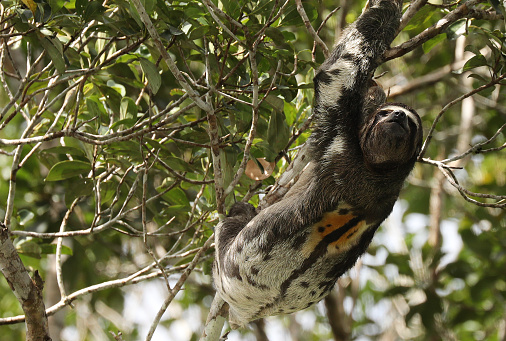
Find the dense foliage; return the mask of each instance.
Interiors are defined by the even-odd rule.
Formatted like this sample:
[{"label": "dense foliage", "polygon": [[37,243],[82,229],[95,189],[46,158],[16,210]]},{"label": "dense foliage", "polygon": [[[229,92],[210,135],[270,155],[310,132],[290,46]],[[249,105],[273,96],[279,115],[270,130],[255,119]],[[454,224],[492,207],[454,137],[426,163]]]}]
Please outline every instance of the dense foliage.
[{"label": "dense foliage", "polygon": [[[234,201],[248,200],[256,206],[308,138],[313,91],[312,76],[332,44],[345,25],[357,17],[366,1],[273,1],[269,0],[105,1],[22,0],[0,3],[0,213],[17,253],[33,278],[36,270],[45,282],[43,291],[53,339],[106,339],[121,332],[126,340],[143,339],[156,329],[155,337],[175,330],[186,339],[199,339],[213,293],[209,272],[213,261],[212,228]],[[343,279],[325,303],[296,314],[257,323],[253,329],[230,333],[230,340],[254,333],[260,341],[265,333],[275,339],[314,340],[331,339],[504,340],[506,333],[506,241],[505,189],[506,56],[504,9],[498,2],[458,1],[406,1],[403,28],[377,73],[392,99],[415,107],[424,121],[427,138],[425,152],[402,194],[401,201],[359,266]],[[3,275],[0,281],[0,332],[3,341],[25,339],[23,319],[10,317],[25,314]],[[144,300],[158,299],[146,312],[133,303],[140,289]],[[155,315],[168,309],[160,323]]]}]

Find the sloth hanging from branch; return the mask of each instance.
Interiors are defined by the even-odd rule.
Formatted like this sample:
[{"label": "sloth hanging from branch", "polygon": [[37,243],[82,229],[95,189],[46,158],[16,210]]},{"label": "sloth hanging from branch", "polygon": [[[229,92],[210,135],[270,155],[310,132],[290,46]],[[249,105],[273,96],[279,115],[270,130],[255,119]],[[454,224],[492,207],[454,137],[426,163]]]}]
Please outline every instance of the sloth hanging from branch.
[{"label": "sloth hanging from branch", "polygon": [[216,228],[216,258],[213,271],[214,282],[219,295],[229,306],[229,320],[233,329],[245,325],[250,321],[267,316],[294,312],[308,307],[324,298],[331,290],[340,276],[354,265],[357,260],[366,250],[379,226],[391,212],[405,179],[413,168],[422,144],[422,128],[420,118],[414,110],[401,103],[385,103],[386,95],[372,80],[373,72],[395,36],[401,16],[402,0],[372,0],[369,7],[343,34],[330,56],[317,71],[314,79],[315,89],[315,128],[308,142],[312,158],[298,181],[280,201],[258,213],[252,205],[238,202],[231,209],[228,216]]}]

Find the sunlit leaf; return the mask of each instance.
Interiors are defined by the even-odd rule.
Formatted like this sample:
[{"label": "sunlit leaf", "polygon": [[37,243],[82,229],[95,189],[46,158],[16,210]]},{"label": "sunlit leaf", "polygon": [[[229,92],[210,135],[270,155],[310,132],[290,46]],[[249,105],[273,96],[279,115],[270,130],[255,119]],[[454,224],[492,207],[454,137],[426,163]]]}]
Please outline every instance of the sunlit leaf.
[{"label": "sunlit leaf", "polygon": [[444,34],[440,34],[426,42],[422,45],[422,46],[424,53],[428,53],[429,52],[438,44],[446,40],[446,36]]},{"label": "sunlit leaf", "polygon": [[37,4],[32,0],[22,0],[22,1],[32,12],[35,16],[35,12],[37,8]]},{"label": "sunlit leaf", "polygon": [[415,15],[409,22],[404,29],[406,31],[417,29],[418,29],[425,26],[424,25],[434,14],[437,10],[437,8],[433,6],[423,6]]},{"label": "sunlit leaf", "polygon": [[55,13],[61,9],[65,4],[68,1],[64,0],[49,0],[49,4],[53,13]]},{"label": "sunlit leaf", "polygon": [[30,257],[40,259],[41,257],[42,250],[39,244],[33,241],[29,240],[26,240],[16,245],[16,250],[20,253]]},{"label": "sunlit leaf", "polygon": [[485,57],[483,55],[479,54],[474,56],[470,59],[468,60],[464,66],[463,70],[466,71],[473,69],[477,67],[483,66],[487,65],[487,61]]}]

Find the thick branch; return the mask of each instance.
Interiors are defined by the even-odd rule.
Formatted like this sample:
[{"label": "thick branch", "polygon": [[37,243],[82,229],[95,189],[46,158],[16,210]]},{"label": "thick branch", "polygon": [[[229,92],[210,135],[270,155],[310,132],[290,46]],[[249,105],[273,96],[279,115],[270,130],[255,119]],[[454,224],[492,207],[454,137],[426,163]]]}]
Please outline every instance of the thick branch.
[{"label": "thick branch", "polygon": [[31,341],[45,341],[50,340],[48,324],[42,293],[43,282],[37,271],[32,279],[29,275],[22,262],[9,236],[7,227],[0,221],[0,268],[10,287],[21,305],[26,317],[26,340]]},{"label": "thick branch", "polygon": [[383,57],[384,61],[394,59],[404,55],[441,33],[452,24],[458,20],[467,17],[475,17],[482,19],[486,12],[475,10],[471,8],[471,7],[485,1],[483,0],[471,0],[464,3],[448,14],[434,25],[407,41],[386,51]]},{"label": "thick branch", "polygon": [[448,75],[450,75],[453,71],[461,69],[465,64],[466,60],[453,63],[440,68],[432,72],[414,79],[405,85],[394,85],[390,87],[386,84],[384,88],[388,89],[388,97],[393,98],[413,91],[418,90],[422,87],[431,85],[439,81]]},{"label": "thick branch", "polygon": [[[129,285],[131,285],[151,279],[159,277],[162,275],[159,270],[145,275],[141,275],[156,267],[156,263],[151,263],[151,264],[131,275],[127,277],[100,283],[76,291],[68,295],[57,303],[47,309],[47,316],[53,315],[80,297],[86,295],[112,288],[120,288]],[[0,318],[0,325],[16,324],[25,321],[25,316],[23,315],[6,318]],[[189,263],[180,265],[164,270],[168,273],[174,273],[179,272],[185,269],[189,266]],[[177,258],[183,258],[193,253],[197,253],[202,248],[198,248],[182,254]],[[200,257],[201,261],[208,257]]]}]

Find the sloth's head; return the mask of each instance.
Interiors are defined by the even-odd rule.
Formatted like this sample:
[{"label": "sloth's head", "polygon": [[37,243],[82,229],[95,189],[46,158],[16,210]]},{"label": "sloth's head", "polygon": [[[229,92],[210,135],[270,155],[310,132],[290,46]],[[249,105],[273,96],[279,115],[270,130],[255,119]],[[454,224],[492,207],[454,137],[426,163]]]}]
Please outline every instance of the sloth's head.
[{"label": "sloth's head", "polygon": [[373,168],[382,169],[392,169],[410,163],[414,163],[422,145],[422,126],[420,118],[416,111],[406,105],[399,103],[384,103],[369,115],[360,133],[360,141],[362,150],[366,163]]}]

